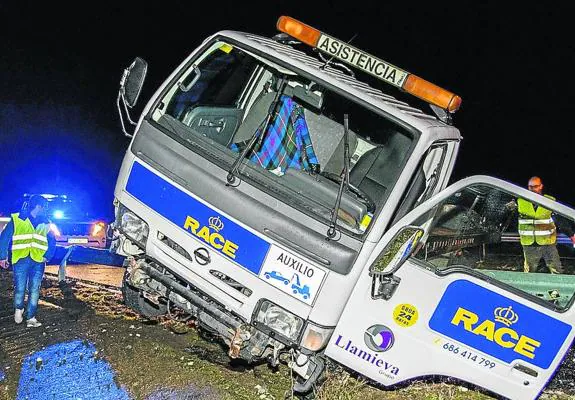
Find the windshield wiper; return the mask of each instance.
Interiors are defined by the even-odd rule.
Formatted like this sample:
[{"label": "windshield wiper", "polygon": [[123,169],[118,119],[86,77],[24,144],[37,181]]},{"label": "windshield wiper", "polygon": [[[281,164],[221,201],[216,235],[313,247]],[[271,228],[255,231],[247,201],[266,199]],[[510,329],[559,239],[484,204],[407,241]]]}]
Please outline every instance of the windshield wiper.
[{"label": "windshield wiper", "polygon": [[279,78],[278,89],[268,111],[268,113],[264,121],[263,129],[256,129],[256,130],[246,146],[235,160],[228,172],[226,187],[234,184],[236,180],[236,175],[242,160],[243,160],[249,151],[253,148],[255,143],[261,138],[264,138],[268,128],[271,119],[276,113],[277,106],[278,104],[285,85],[287,81],[284,75]]},{"label": "windshield wiper", "polygon": [[335,204],[332,210],[332,214],[331,218],[330,225],[326,234],[327,234],[328,239],[333,239],[336,234],[336,223],[339,210],[341,202],[341,199],[344,187],[349,191],[349,141],[348,118],[348,114],[344,114],[344,174],[342,179],[341,179]]}]

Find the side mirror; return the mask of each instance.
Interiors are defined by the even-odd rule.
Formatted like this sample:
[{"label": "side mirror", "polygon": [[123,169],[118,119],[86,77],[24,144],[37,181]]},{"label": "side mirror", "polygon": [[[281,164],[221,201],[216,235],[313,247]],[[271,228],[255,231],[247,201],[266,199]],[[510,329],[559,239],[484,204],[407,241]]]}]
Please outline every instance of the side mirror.
[{"label": "side mirror", "polygon": [[400,278],[393,275],[401,266],[405,261],[415,250],[424,232],[422,228],[411,226],[406,226],[400,230],[385,248],[375,262],[370,266],[369,273],[372,278],[371,293],[372,299],[380,299],[389,300],[393,295],[400,282]]},{"label": "side mirror", "polygon": [[384,249],[378,258],[370,267],[370,276],[386,276],[394,274],[401,266],[408,257],[412,254],[424,233],[423,229],[413,226],[406,226],[401,229]]},{"label": "side mirror", "polygon": [[120,89],[123,99],[128,107],[132,108],[136,103],[142,89],[146,74],[148,65],[146,61],[137,56],[129,67],[125,69],[123,76],[120,83]]},{"label": "side mirror", "polygon": [[127,137],[132,137],[133,135],[126,130],[122,109],[120,102],[123,106],[124,112],[129,123],[134,126],[138,124],[131,119],[129,112],[129,108],[132,108],[136,103],[142,89],[147,70],[147,62],[141,58],[137,57],[135,59],[129,67],[125,69],[120,82],[120,87],[117,98],[117,106],[122,127],[122,130]]}]

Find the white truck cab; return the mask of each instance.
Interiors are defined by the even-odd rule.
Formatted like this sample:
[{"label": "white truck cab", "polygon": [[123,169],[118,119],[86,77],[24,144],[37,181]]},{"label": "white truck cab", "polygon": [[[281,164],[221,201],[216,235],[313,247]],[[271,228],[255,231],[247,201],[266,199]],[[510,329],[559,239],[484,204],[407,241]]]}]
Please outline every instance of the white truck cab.
[{"label": "white truck cab", "polygon": [[[447,375],[467,381],[512,398],[534,399],[557,368],[572,339],[574,280],[570,274],[523,273],[523,254],[519,243],[514,199],[521,197],[552,211],[566,225],[575,218],[571,208],[489,176],[469,178],[445,189],[453,168],[461,136],[450,120],[462,101],[458,96],[291,18],[280,17],[277,28],[284,33],[271,38],[225,30],[206,39],[172,74],[150,99],[137,123],[128,116],[139,95],[148,64],[138,57],[124,73],[117,102],[125,134],[123,113],[135,127],[115,188],[117,252],[129,256],[123,291],[127,305],[150,317],[177,307],[196,319],[199,327],[221,338],[229,347],[229,357],[251,361],[288,362],[296,374],[296,391],[308,392],[322,373],[326,356],[386,386],[425,375]],[[346,64],[429,102],[436,113],[430,115],[365,83]],[[561,259],[567,271],[572,254],[560,249]],[[566,240],[558,234],[558,248]]]}]

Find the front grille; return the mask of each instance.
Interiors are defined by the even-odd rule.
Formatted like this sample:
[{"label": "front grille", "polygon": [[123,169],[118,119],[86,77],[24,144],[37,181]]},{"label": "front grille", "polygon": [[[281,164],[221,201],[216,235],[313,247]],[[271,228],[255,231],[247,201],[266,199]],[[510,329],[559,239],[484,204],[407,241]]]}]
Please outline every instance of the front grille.
[{"label": "front grille", "polygon": [[174,241],[162,233],[158,231],[158,239],[163,243],[184,257],[189,260],[193,262],[193,259],[187,251],[182,247]]},{"label": "front grille", "polygon": [[244,286],[232,278],[221,272],[216,270],[209,270],[210,274],[228,285],[233,288],[237,290],[244,295],[248,297],[253,293],[252,290]]}]

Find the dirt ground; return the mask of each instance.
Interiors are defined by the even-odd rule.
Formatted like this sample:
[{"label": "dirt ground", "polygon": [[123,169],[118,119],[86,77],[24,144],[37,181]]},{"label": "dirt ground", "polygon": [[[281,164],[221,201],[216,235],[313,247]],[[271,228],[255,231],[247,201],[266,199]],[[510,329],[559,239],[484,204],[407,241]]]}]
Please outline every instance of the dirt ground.
[{"label": "dirt ground", "polygon": [[[15,399],[21,362],[24,357],[49,345],[76,339],[84,339],[93,343],[98,350],[98,356],[108,361],[116,373],[117,384],[127,390],[134,399],[192,398],[197,399],[244,399],[259,398],[258,391],[266,395],[273,386],[275,391],[290,388],[290,381],[286,370],[281,373],[270,370],[267,366],[245,367],[231,364],[226,354],[219,344],[200,338],[193,326],[168,319],[148,320],[141,318],[123,305],[121,293],[117,290],[85,286],[69,280],[69,288],[63,291],[53,279],[44,279],[38,317],[43,323],[42,328],[30,329],[13,323],[11,273],[4,272],[0,279],[0,367],[4,369],[6,379],[0,383],[0,399]],[[240,378],[243,384],[239,391],[234,384]]]},{"label": "dirt ground", "polygon": [[[0,272],[0,372],[4,372],[6,378],[0,381],[0,400],[16,399],[22,360],[28,355],[53,344],[79,339],[91,341],[98,351],[98,357],[107,361],[115,372],[116,384],[126,390],[133,399],[157,400],[162,399],[291,399],[291,373],[283,364],[277,371],[265,365],[248,366],[232,362],[219,344],[199,334],[191,323],[186,324],[167,318],[148,320],[141,318],[123,305],[120,290],[122,269],[116,268],[103,271],[101,266],[69,267],[67,276],[98,280],[94,276],[104,276],[107,287],[88,286],[70,279],[67,287],[59,287],[55,279],[56,270],[48,268],[47,277],[43,283],[38,319],[45,324],[40,328],[28,329],[23,325],[16,325],[13,320],[11,272]],[[493,397],[465,386],[445,383],[414,383],[395,390],[381,390],[339,367],[331,365],[328,370],[327,379],[316,394],[316,399],[488,399]],[[572,369],[562,369],[543,398],[561,399],[574,398],[573,355],[569,354]]]}]

